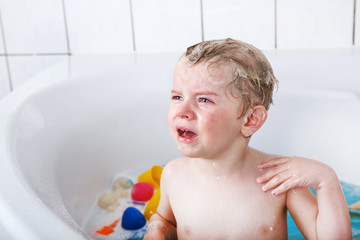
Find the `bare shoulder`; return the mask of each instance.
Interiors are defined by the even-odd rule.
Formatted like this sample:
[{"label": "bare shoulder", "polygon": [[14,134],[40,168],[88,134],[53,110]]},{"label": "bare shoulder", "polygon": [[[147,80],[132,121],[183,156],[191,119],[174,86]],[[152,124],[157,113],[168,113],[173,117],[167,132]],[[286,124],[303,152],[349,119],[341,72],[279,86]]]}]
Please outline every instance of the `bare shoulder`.
[{"label": "bare shoulder", "polygon": [[178,158],[176,159],[175,159],[169,162],[165,165],[165,168],[171,168],[183,166],[183,165],[188,163],[191,161],[187,158]]},{"label": "bare shoulder", "polygon": [[252,156],[252,158],[256,159],[257,164],[258,163],[270,160],[276,158],[283,157],[285,157],[277,154],[272,154],[263,152],[259,150],[253,148],[249,148],[249,151]]},{"label": "bare shoulder", "polygon": [[166,164],[164,170],[175,170],[183,167],[187,165],[188,163],[189,165],[190,159],[186,158],[177,158],[179,159],[175,159],[171,161]]},{"label": "bare shoulder", "polygon": [[187,158],[177,158],[179,159],[175,159],[167,163],[164,168],[162,173],[162,177],[166,177],[165,178],[170,175],[173,175],[180,172],[184,171],[190,162],[191,161]]},{"label": "bare shoulder", "polygon": [[176,185],[183,178],[184,174],[185,171],[186,173],[186,167],[189,161],[187,158],[179,158],[171,161],[166,164],[162,172],[160,183],[161,187],[163,193],[170,191],[170,190],[174,184]]}]

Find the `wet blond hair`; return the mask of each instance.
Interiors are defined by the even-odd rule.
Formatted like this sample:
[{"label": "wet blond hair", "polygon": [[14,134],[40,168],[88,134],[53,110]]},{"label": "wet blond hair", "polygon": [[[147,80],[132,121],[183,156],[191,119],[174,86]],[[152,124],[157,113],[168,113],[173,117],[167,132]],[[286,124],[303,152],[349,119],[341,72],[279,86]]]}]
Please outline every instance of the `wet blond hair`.
[{"label": "wet blond hair", "polygon": [[227,86],[226,91],[230,90],[230,93],[235,97],[240,97],[243,101],[243,109],[240,117],[244,115],[249,108],[258,105],[262,105],[268,110],[273,101],[272,97],[274,89],[279,84],[273,73],[271,65],[263,53],[255,47],[249,44],[229,38],[228,39],[204,41],[189,47],[183,56],[189,64],[193,65],[201,63],[209,63],[208,68],[212,66],[219,67],[223,64],[227,64],[233,67],[233,78]]}]

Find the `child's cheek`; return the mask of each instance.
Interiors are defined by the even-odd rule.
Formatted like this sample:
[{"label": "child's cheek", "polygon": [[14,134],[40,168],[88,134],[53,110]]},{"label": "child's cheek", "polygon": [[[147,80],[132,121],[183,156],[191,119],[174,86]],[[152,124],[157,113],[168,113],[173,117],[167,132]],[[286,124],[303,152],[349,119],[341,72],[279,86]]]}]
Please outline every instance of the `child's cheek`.
[{"label": "child's cheek", "polygon": [[174,121],[176,114],[176,110],[175,108],[171,106],[168,113],[168,125],[170,128],[171,135],[172,134],[174,134]]},{"label": "child's cheek", "polygon": [[219,116],[216,114],[212,113],[208,113],[203,116],[201,116],[199,120],[201,121],[205,130],[208,131],[214,130],[218,121]]}]

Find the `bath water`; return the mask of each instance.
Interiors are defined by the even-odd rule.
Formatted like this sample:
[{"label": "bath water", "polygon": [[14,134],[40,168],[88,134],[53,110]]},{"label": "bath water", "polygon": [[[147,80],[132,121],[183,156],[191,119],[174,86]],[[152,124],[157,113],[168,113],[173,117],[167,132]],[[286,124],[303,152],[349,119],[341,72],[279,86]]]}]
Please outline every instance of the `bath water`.
[{"label": "bath water", "polygon": [[[120,240],[131,239],[135,240],[139,239],[143,239],[147,228],[148,223],[143,227],[139,229],[135,230],[126,230],[122,228],[121,222],[122,216],[125,210],[129,207],[133,207],[137,209],[142,213],[144,212],[145,208],[145,203],[137,203],[131,200],[131,188],[127,190],[128,192],[128,197],[122,198],[119,199],[119,205],[113,212],[109,212],[106,210],[99,207],[97,203],[100,197],[104,193],[112,193],[112,186],[117,179],[125,177],[130,180],[135,184],[137,181],[138,176],[143,172],[139,168],[137,170],[134,170],[123,172],[114,176],[110,186],[104,192],[100,193],[98,198],[97,198],[92,206],[88,215],[85,221],[84,220],[83,228],[88,235],[93,239],[98,240]],[[112,225],[114,232],[107,235],[103,235],[96,232],[106,227]]]},{"label": "bath water", "polygon": [[[344,193],[344,195],[348,205],[350,205],[358,201],[360,201],[360,186],[340,181],[341,186]],[[352,210],[351,208],[350,213],[351,219],[352,235],[353,239],[360,239],[360,210]],[[288,211],[288,238],[291,239],[305,239],[300,232],[296,226]],[[311,191],[315,194],[314,190]]]},{"label": "bath water", "polygon": [[[130,195],[131,189],[129,191],[129,197],[120,199],[120,205],[112,212],[108,212],[105,210],[100,208],[97,204],[98,199],[96,199],[85,222],[84,223],[83,228],[90,237],[97,240],[107,240],[138,239],[142,239],[146,231],[147,225],[140,229],[131,231],[129,230],[124,230],[121,226],[121,217],[126,208],[130,207],[134,207],[143,213],[145,209],[145,204],[134,203],[131,199]],[[360,186],[347,183],[341,181],[340,183],[342,188],[348,205],[350,205],[360,200]],[[353,239],[360,239],[360,210],[350,210],[352,233]],[[106,192],[110,192],[112,184],[118,179],[122,177],[126,177],[136,183],[139,175],[147,169],[133,169],[128,171],[120,173],[113,177],[113,180]],[[289,213],[288,214],[288,239],[305,239],[299,231]],[[96,231],[101,229],[105,226],[111,225],[113,223],[118,220],[120,220],[114,228],[114,232],[106,236],[98,233]],[[315,191],[313,191],[314,195]]]}]

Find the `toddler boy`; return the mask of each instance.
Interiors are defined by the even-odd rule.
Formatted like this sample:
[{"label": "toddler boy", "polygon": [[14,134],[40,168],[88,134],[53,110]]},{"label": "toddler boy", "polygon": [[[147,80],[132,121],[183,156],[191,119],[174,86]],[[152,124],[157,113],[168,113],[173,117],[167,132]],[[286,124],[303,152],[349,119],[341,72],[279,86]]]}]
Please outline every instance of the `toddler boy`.
[{"label": "toddler boy", "polygon": [[[251,45],[231,39],[205,41],[188,48],[176,65],[168,120],[171,133],[177,143],[178,149],[184,157],[169,162],[164,169],[161,180],[161,198],[157,212],[151,219],[145,239],[287,239],[287,227],[286,210],[288,209],[298,227],[306,239],[351,239],[351,230],[348,209],[336,174],[330,167],[318,161],[296,157],[284,157],[264,153],[249,147],[250,138],[265,122],[272,99],[273,91],[277,84],[271,66],[261,51]],[[312,194],[308,187],[316,189],[317,197]]]}]

